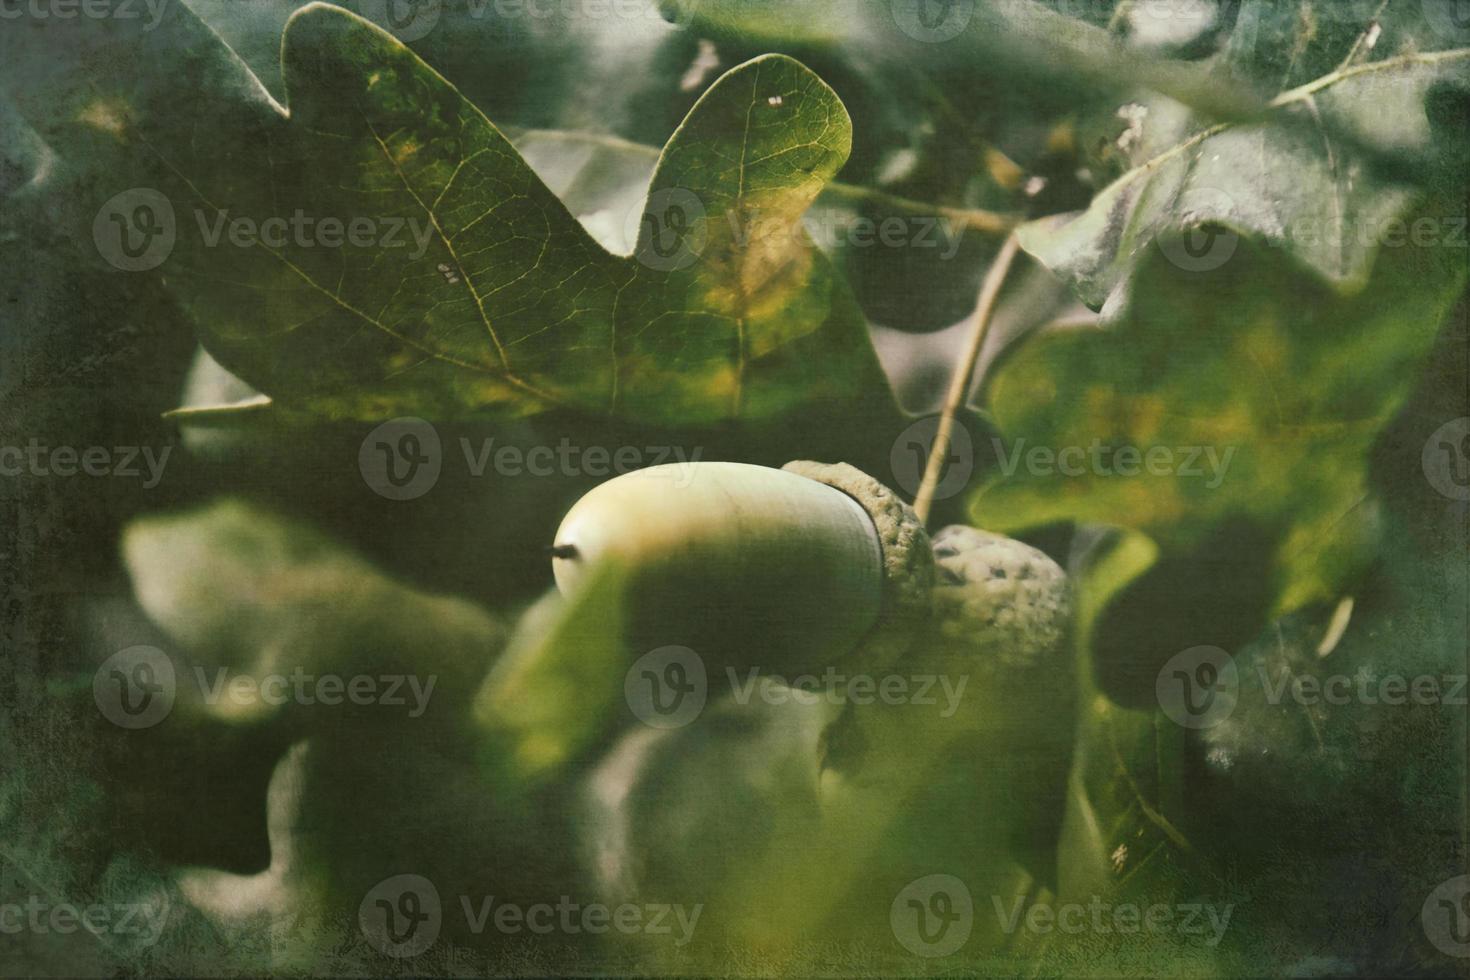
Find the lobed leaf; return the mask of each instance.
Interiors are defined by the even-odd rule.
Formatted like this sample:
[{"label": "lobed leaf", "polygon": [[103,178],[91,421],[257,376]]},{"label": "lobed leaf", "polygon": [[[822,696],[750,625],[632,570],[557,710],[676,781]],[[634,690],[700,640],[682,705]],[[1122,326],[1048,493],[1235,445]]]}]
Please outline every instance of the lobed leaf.
[{"label": "lobed leaf", "polygon": [[[1270,605],[1277,614],[1334,594],[1355,571],[1372,515],[1364,502],[1369,448],[1406,399],[1415,373],[1467,276],[1462,251],[1448,245],[1387,249],[1363,292],[1341,293],[1269,248],[1241,240],[1223,266],[1206,274],[1182,266],[1156,251],[1145,257],[1124,303],[1107,329],[1051,333],[1037,338],[1003,366],[992,382],[990,405],[1003,435],[1001,471],[971,502],[976,521],[1002,531],[1067,519],[1112,524],[1142,531],[1156,540],[1164,556],[1187,556],[1231,521],[1266,529]],[[1445,228],[1461,220],[1452,208],[1428,219]]]},{"label": "lobed leaf", "polygon": [[[389,34],[338,7],[313,3],[291,17],[282,44],[287,109],[275,104],[249,71],[188,13],[170,9],[163,34],[185,51],[184,72],[197,86],[182,92],[141,56],[160,42],[110,26],[74,27],[81,81],[53,73],[27,105],[36,116],[53,117],[45,97],[67,99],[75,110],[53,129],[77,157],[118,155],[130,181],[147,175],[168,206],[119,210],[120,235],[148,232],[156,219],[178,238],[161,269],[215,359],[282,407],[343,419],[412,414],[434,417],[507,417],[562,407],[662,424],[770,418],[812,403],[890,402],[862,318],[839,278],[795,223],[848,156],[852,125],[838,97],[810,71],[785,56],[764,56],[732,70],[708,89],[663,151],[647,200],[620,214],[600,214],[602,242],[617,239],[606,227],[641,229],[634,255],[613,254],[596,241],[502,134],[450,84]],[[606,206],[624,207],[626,182]]]},{"label": "lobed leaf", "polygon": [[1095,309],[1103,306],[1151,251],[1168,241],[1180,256],[1205,262],[1213,238],[1220,230],[1252,236],[1279,247],[1333,282],[1361,287],[1377,250],[1401,228],[1423,185],[1437,182],[1454,159],[1459,132],[1438,123],[1428,108],[1439,92],[1461,90],[1470,82],[1470,48],[1408,54],[1340,68],[1275,98],[1269,115],[1257,121],[1211,123],[1175,102],[1157,98],[1125,107],[1133,122],[1117,140],[1130,168],[1096,196],[1085,212],[1037,219],[1018,230],[1024,249],[1071,284],[1081,299]]}]

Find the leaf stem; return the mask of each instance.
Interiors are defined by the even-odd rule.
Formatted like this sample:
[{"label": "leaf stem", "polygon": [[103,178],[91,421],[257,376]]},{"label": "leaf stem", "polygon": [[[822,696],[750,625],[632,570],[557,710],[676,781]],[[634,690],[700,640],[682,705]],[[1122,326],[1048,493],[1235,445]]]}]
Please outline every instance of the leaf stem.
[{"label": "leaf stem", "polygon": [[1318,92],[1347,79],[1360,75],[1392,70],[1411,65],[1431,65],[1460,60],[1470,57],[1470,47],[1442,51],[1415,53],[1356,65],[1331,72],[1294,89],[1282,93],[1269,102],[1269,108],[1280,108],[1293,103],[1306,100]]},{"label": "leaf stem", "polygon": [[1364,49],[1371,51],[1370,37],[1376,43],[1377,36],[1374,31],[1381,32],[1381,19],[1391,0],[1382,0],[1364,29],[1358,36],[1345,57],[1338,67],[1339,72],[1355,64],[1360,53],[1366,53]]},{"label": "leaf stem", "polygon": [[963,359],[954,372],[927,461],[925,471],[913,505],[921,521],[927,523],[932,507],[935,492],[947,457],[955,421],[965,402],[993,317],[998,297],[1019,250],[1019,239],[1014,233],[1007,238],[996,258],[988,269],[981,288],[968,346]]},{"label": "leaf stem", "polygon": [[[1299,102],[1305,102],[1324,89],[1356,76],[1392,70],[1411,65],[1430,65],[1470,58],[1470,47],[1439,52],[1409,54],[1380,61],[1359,64],[1332,72],[1296,88],[1282,93],[1271,100],[1267,109],[1278,110]],[[1196,133],[1119,176],[1107,189],[1115,188],[1134,180],[1169,160],[1232,128],[1238,121],[1227,121],[1214,124]],[[1382,151],[1349,134],[1338,133],[1339,138],[1358,149],[1371,153]]]},{"label": "leaf stem", "polygon": [[870,188],[832,181],[824,189],[823,194],[853,200],[861,200],[888,207],[896,211],[946,218],[983,233],[998,235],[1007,234],[1022,222],[1021,216],[979,209],[938,205],[890,194]]}]

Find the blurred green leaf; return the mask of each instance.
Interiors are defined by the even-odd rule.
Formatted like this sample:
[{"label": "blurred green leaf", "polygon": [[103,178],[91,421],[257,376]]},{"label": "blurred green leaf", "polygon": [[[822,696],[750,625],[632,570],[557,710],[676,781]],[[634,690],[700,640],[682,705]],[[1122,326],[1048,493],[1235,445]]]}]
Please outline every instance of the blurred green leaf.
[{"label": "blurred green leaf", "polygon": [[879,3],[868,0],[788,0],[778,5],[772,0],[667,0],[666,6],[677,11],[678,18],[715,33],[770,42],[778,40],[810,44],[836,43],[874,60],[922,59],[926,68],[943,70],[986,64],[1004,69],[1012,77],[1040,87],[1055,83],[1070,90],[1150,88],[1214,117],[1249,118],[1265,108],[1255,89],[1243,84],[1223,85],[1198,66],[1157,57],[1131,46],[1107,28],[1072,15],[1078,4],[1013,0],[1002,3],[907,1]]},{"label": "blurred green leaf", "polygon": [[605,564],[569,600],[552,593],[526,613],[506,652],[485,680],[474,700],[474,716],[481,735],[485,759],[509,787],[521,787],[555,775],[608,732],[616,705],[622,702],[624,676],[632,663],[623,636],[625,575],[617,565]]},{"label": "blurred green leaf", "polygon": [[1158,548],[1138,531],[1105,531],[1082,558],[1074,583],[1078,605],[1075,634],[1078,662],[1078,729],[1057,856],[1059,877],[1054,904],[1101,908],[1101,925],[1072,934],[1057,929],[1036,958],[1041,970],[1057,970],[1069,975],[1127,975],[1165,969],[1172,975],[1219,975],[1210,921],[1202,917],[1198,924],[1201,935],[1176,929],[1177,920],[1162,929],[1140,928],[1125,942],[1107,941],[1110,933],[1123,930],[1112,919],[1115,908],[1133,906],[1143,911],[1162,904],[1176,917],[1180,902],[1202,902],[1221,907],[1235,900],[1215,883],[1207,887],[1195,843],[1188,839],[1186,730],[1166,717],[1154,703],[1138,708],[1121,707],[1099,689],[1096,678],[1097,645],[1107,609],[1136,584],[1158,559]]},{"label": "blurred green leaf", "polygon": [[[125,528],[121,550],[140,605],[161,628],[185,650],[192,663],[177,666],[179,694],[199,695],[191,704],[223,720],[254,721],[282,713],[279,705],[255,695],[242,700],[228,695],[229,686],[244,675],[258,686],[266,676],[377,676],[383,672],[409,675],[418,687],[402,684],[402,707],[376,706],[378,718],[415,711],[459,725],[471,692],[504,643],[502,626],[479,606],[453,597],[429,595],[389,579],[352,552],[311,527],[237,500],[225,500],[200,509],[139,518]],[[292,712],[328,722],[334,712]],[[223,682],[220,697],[211,703],[205,696]],[[348,701],[342,711],[363,712]]]},{"label": "blurred green leaf", "polygon": [[[1369,448],[1409,393],[1415,372],[1467,275],[1460,249],[1444,246],[1387,248],[1362,291],[1338,292],[1269,247],[1230,238],[1217,241],[1219,268],[1198,270],[1186,254],[1171,247],[1146,255],[1124,305],[1105,329],[1042,334],[1004,366],[993,380],[989,403],[1003,434],[1001,472],[972,502],[972,514],[986,526],[1012,529],[1069,519],[1118,525],[1144,531],[1169,555],[1188,554],[1228,520],[1244,518],[1267,529],[1276,543],[1269,590],[1277,613],[1327,598],[1356,571],[1372,515],[1363,506]],[[1451,229],[1464,219],[1452,210],[1422,213],[1439,230]]]}]

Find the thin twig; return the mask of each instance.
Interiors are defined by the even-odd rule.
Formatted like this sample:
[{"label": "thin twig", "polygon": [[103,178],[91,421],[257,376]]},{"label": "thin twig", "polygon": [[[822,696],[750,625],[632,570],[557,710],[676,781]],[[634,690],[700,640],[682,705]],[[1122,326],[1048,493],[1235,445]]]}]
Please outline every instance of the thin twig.
[{"label": "thin twig", "polygon": [[833,181],[822,190],[823,195],[869,202],[896,211],[943,218],[979,232],[998,236],[1008,233],[1021,222],[1021,215],[996,212],[974,208],[939,205],[899,196],[871,188]]},{"label": "thin twig", "polygon": [[1470,47],[1430,52],[1415,52],[1374,62],[1364,63],[1337,70],[1277,96],[1270,101],[1269,108],[1280,108],[1293,103],[1304,101],[1320,91],[1345,80],[1359,75],[1379,73],[1413,65],[1436,65],[1470,58]]},{"label": "thin twig", "polygon": [[1368,39],[1373,38],[1376,44],[1376,37],[1375,32],[1381,32],[1381,19],[1391,0],[1381,0],[1380,4],[1370,19],[1367,26],[1358,36],[1347,54],[1337,68],[1340,71],[1353,65],[1366,45],[1370,53],[1372,46]]},{"label": "thin twig", "polygon": [[954,423],[965,402],[993,316],[999,294],[1019,249],[1019,238],[1014,234],[1010,234],[986,274],[981,289],[968,347],[963,360],[955,370],[927,461],[925,471],[913,505],[920,521],[927,522],[932,507],[934,496],[948,454]]}]

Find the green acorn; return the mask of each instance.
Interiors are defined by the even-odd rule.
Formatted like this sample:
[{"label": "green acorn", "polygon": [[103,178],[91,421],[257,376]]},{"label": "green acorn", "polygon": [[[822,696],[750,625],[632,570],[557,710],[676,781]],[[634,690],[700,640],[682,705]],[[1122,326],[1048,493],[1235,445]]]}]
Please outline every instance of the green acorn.
[{"label": "green acorn", "polygon": [[742,463],[704,462],[657,466],[618,477],[590,491],[564,517],[552,550],[555,578],[563,593],[573,592],[596,564],[613,559],[630,572],[629,644],[639,649],[681,644],[717,661],[756,663],[786,670],[827,665],[860,649],[895,650],[906,644],[928,611],[934,563],[928,538],[912,509],[874,479],[845,464],[792,463],[781,470]]}]

